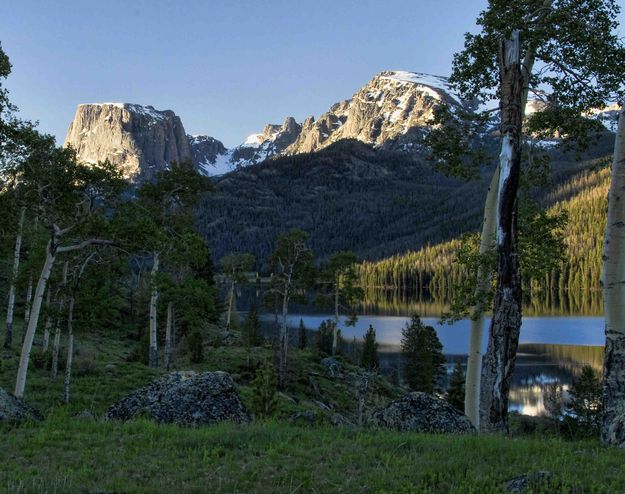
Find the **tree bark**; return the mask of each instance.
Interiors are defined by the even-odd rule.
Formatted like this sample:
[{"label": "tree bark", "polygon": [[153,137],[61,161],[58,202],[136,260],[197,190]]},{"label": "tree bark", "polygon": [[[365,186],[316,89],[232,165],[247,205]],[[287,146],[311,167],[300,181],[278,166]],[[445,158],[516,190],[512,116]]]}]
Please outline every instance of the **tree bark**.
[{"label": "tree bark", "polygon": [[[33,286],[33,274],[31,270],[29,277],[28,285],[25,299],[24,318],[24,328],[28,326],[30,320],[31,312],[31,306]],[[24,329],[22,335],[22,341],[24,340],[25,334],[25,329]]]},{"label": "tree bark", "polygon": [[16,288],[16,282],[19,272],[19,268],[21,248],[23,233],[23,227],[26,209],[25,207],[22,207],[18,224],[18,231],[15,244],[14,253],[13,266],[8,298],[6,322],[6,331],[4,344],[4,348],[8,349],[12,348],[14,311]]},{"label": "tree bark", "polygon": [[[52,324],[52,320],[49,314],[47,314],[45,323],[44,328],[44,332],[42,346],[42,350],[44,353],[47,352],[49,345],[49,340],[50,332]],[[49,310],[51,302],[51,292],[49,288],[46,293],[46,309]]]},{"label": "tree bark", "polygon": [[502,137],[498,199],[497,230],[496,234],[498,257],[497,286],[489,335],[488,348],[483,363],[481,383],[481,395],[480,426],[483,431],[503,431],[507,429],[507,419],[508,397],[511,378],[514,367],[519,338],[521,322],[521,282],[518,255],[516,249],[516,207],[520,173],[521,151],[521,136],[523,117],[524,80],[520,60],[520,31],[514,31],[511,39],[504,41],[501,45],[500,61]]},{"label": "tree bark", "polygon": [[[54,337],[52,351],[52,359],[50,375],[50,382],[54,383],[56,381],[58,373],[58,365],[60,349],[61,324],[66,301],[64,292],[62,294],[59,302],[58,313],[56,320]],[[62,292],[65,291],[67,284],[67,279],[69,262],[65,261],[63,268],[62,280],[60,288]]]},{"label": "tree bark", "polygon": [[173,302],[169,300],[167,307],[166,331],[165,348],[165,366],[168,371],[171,365],[172,357],[172,352],[173,348],[172,341],[173,314]]},{"label": "tree bark", "polygon": [[[465,387],[465,414],[478,431],[480,426],[479,414],[480,394],[480,384],[482,364],[482,348],[484,317],[482,307],[474,306],[472,312],[470,336]],[[486,254],[495,248],[498,188],[499,180],[499,166],[497,166],[493,175],[488,191],[485,204],[479,251],[480,255]],[[490,283],[491,275],[483,266],[479,266],[477,275],[476,290],[477,296],[487,291]]]},{"label": "tree bark", "polygon": [[235,286],[235,282],[232,278],[230,287],[229,298],[226,327],[226,333],[227,335],[230,331],[231,327],[231,318],[234,300]]},{"label": "tree bark", "polygon": [[284,389],[286,383],[287,365],[288,343],[288,329],[287,322],[289,298],[288,288],[286,288],[283,296],[282,319],[282,324],[280,338],[279,372],[279,385],[280,389]]},{"label": "tree bark", "polygon": [[608,215],[604,240],[602,281],[605,310],[605,339],[603,404],[604,412],[601,435],[604,443],[625,447],[625,104],[619,114],[619,121],[616,135],[608,201]]},{"label": "tree bark", "polygon": [[158,368],[158,354],[157,331],[157,305],[159,294],[156,277],[157,273],[158,273],[160,261],[158,252],[155,252],[153,260],[153,265],[151,273],[151,283],[152,287],[150,302],[150,329],[149,336],[150,340],[149,355],[149,366],[152,368]]},{"label": "tree bark", "polygon": [[338,344],[339,318],[339,311],[340,279],[338,275],[335,281],[334,304],[335,322],[333,330],[333,335],[332,354],[335,355],[337,354]]},{"label": "tree bark", "polygon": [[72,368],[74,348],[73,320],[74,306],[75,301],[74,299],[74,295],[72,294],[69,301],[67,325],[68,333],[66,364],[64,386],[64,395],[63,399],[65,404],[69,403],[70,395],[70,389]]},{"label": "tree bark", "polygon": [[33,304],[30,313],[31,314],[25,334],[19,364],[14,395],[19,398],[23,398],[24,394],[29,362],[40,311],[44,295],[49,277],[56,258],[56,250],[54,247],[54,243],[51,239],[48,243],[46,251],[46,257],[38,282],[35,292]]}]

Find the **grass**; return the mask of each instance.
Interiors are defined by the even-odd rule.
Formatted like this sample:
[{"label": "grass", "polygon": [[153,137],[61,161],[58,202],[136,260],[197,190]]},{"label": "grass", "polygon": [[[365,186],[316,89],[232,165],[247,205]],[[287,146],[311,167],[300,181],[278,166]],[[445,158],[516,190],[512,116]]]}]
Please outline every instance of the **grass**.
[{"label": "grass", "polygon": [[[357,399],[353,389],[359,370],[345,362],[345,371],[341,377],[328,378],[314,353],[292,351],[289,389],[280,395],[278,417],[270,422],[255,421],[248,425],[225,424],[199,428],[184,428],[141,420],[124,423],[110,422],[98,419],[110,404],[161,373],[127,360],[135,344],[121,335],[102,334],[79,338],[71,404],[62,404],[62,374],[56,383],[50,383],[47,370],[31,366],[25,399],[46,415],[44,422],[0,426],[0,492],[15,493],[209,492],[214,493],[424,493],[501,493],[503,481],[525,473],[549,469],[554,475],[554,484],[535,489],[530,492],[593,493],[623,492],[625,481],[625,451],[604,448],[595,440],[568,441],[539,434],[521,437],[427,435],[363,429],[348,425],[328,426],[330,415],[338,413],[353,424]],[[233,374],[245,403],[249,401],[253,367],[273,357],[269,348],[221,347],[206,347],[206,362],[192,366],[183,357],[177,361],[177,368],[205,370],[225,370]],[[381,379],[371,383],[367,406],[375,409],[398,395],[399,390]],[[2,354],[0,386],[13,389],[18,348]],[[287,419],[293,412],[314,409],[320,418],[312,425],[294,425]],[[76,413],[86,409],[95,414],[96,420],[77,419]]]},{"label": "grass", "polygon": [[520,474],[540,470],[552,470],[556,484],[532,492],[593,493],[622,492],[625,481],[625,452],[603,448],[595,441],[564,442],[555,438],[509,438],[497,436],[463,436],[427,435],[368,430],[344,427],[300,427],[274,422],[257,422],[247,425],[223,424],[211,427],[193,428],[159,425],[143,420],[123,424],[103,421],[84,421],[72,417],[58,409],[41,424],[28,424],[4,432],[0,440],[0,489],[4,492],[133,492],[292,493],[296,492],[393,493],[499,493],[503,482]]}]

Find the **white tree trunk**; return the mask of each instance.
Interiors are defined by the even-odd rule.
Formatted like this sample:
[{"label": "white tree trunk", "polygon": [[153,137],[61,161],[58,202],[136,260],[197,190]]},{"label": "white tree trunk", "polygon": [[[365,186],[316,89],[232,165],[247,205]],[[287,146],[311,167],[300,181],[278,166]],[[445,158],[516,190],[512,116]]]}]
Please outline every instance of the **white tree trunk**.
[{"label": "white tree trunk", "polygon": [[19,272],[19,268],[21,248],[23,233],[23,227],[26,209],[25,207],[22,207],[19,220],[14,252],[13,266],[8,298],[6,322],[6,332],[4,344],[4,348],[10,349],[12,345],[13,333],[13,327],[14,311],[16,288],[16,282]]},{"label": "white tree trunk", "polygon": [[31,312],[31,306],[33,286],[33,274],[31,270],[25,300],[24,327],[22,335],[22,342],[25,336],[25,332],[30,320]]},{"label": "white tree trunk", "polygon": [[70,395],[71,376],[73,359],[74,347],[73,321],[74,305],[74,295],[72,294],[69,301],[67,325],[68,333],[66,364],[64,386],[64,403],[69,403]]},{"label": "white tree trunk", "polygon": [[283,296],[282,319],[282,323],[280,339],[279,373],[279,384],[280,388],[284,388],[286,381],[287,366],[288,344],[288,330],[287,321],[288,313],[289,295],[290,287],[286,288]]},{"label": "white tree trunk", "polygon": [[[56,319],[55,331],[52,350],[52,360],[50,376],[50,381],[54,383],[56,381],[58,373],[58,365],[60,349],[61,323],[65,306],[65,294],[62,293],[58,309],[59,313]],[[63,270],[61,286],[61,290],[64,291],[67,285],[67,279],[69,262],[66,260],[63,266]]]},{"label": "white tree trunk", "polygon": [[154,253],[153,264],[151,274],[151,282],[152,288],[150,302],[150,317],[149,338],[150,342],[149,353],[149,366],[153,368],[158,368],[158,353],[157,330],[157,319],[158,315],[157,310],[157,306],[159,294],[156,277],[159,269],[160,260],[158,252]]},{"label": "white tree trunk", "polygon": [[230,332],[231,326],[231,319],[234,301],[235,285],[234,278],[231,282],[230,290],[229,295],[229,299],[227,315],[226,330],[226,334]]},{"label": "white tree trunk", "polygon": [[[481,307],[477,306],[472,309],[472,316],[465,386],[465,413],[475,428],[479,431],[479,416],[480,390],[482,359],[482,349],[484,314]],[[493,251],[495,244],[497,209],[498,202],[499,168],[497,165],[488,190],[485,204],[479,251],[480,256]],[[478,269],[476,285],[476,296],[488,290],[492,274],[480,266]]]},{"label": "white tree trunk", "polygon": [[30,356],[35,335],[41,307],[48,280],[56,257],[52,250],[52,240],[47,244],[46,257],[37,285],[32,307],[30,313],[31,316],[25,333],[18,370],[14,394],[16,397],[23,398],[24,394]]},{"label": "white tree trunk", "polygon": [[[48,312],[46,316],[42,346],[42,350],[44,353],[48,351],[49,343],[50,332],[52,325],[52,320]],[[46,293],[46,307],[49,312],[51,301],[51,291],[48,289]]]},{"label": "white tree trunk", "polygon": [[604,442],[625,448],[625,105],[619,113],[619,120],[615,143],[608,203],[608,216],[604,240],[602,281],[605,310],[605,334],[604,377],[604,418],[602,428],[602,438]]},{"label": "white tree trunk", "polygon": [[340,285],[340,281],[339,277],[335,280],[334,307],[335,322],[333,330],[333,335],[332,354],[335,355],[337,354],[338,345],[339,317],[339,305]]},{"label": "white tree trunk", "polygon": [[166,332],[165,347],[165,365],[167,370],[169,370],[171,365],[173,349],[172,342],[173,313],[173,302],[169,301],[167,307]]}]

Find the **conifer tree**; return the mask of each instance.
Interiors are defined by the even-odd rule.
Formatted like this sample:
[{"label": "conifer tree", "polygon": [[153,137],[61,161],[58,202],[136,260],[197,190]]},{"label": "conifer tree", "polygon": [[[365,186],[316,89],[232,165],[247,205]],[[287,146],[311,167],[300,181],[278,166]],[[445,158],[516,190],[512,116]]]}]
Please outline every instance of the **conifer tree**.
[{"label": "conifer tree", "polygon": [[458,360],[455,365],[452,373],[450,377],[449,386],[447,393],[447,400],[453,407],[462,412],[464,412],[465,391],[465,375],[460,361]]},{"label": "conifer tree", "polygon": [[440,382],[445,373],[444,365],[445,361],[442,351],[442,345],[433,327],[423,325],[418,315],[414,314],[410,321],[402,331],[401,349],[404,362],[404,380],[411,390],[424,392],[432,394],[440,388]]},{"label": "conifer tree", "polygon": [[301,350],[307,349],[308,343],[307,337],[308,339],[307,329],[304,324],[303,319],[300,318],[300,321],[298,331],[298,348]]},{"label": "conifer tree", "polygon": [[372,325],[370,325],[363,339],[363,346],[361,362],[361,366],[370,371],[379,370],[379,360],[377,351],[378,347],[378,344],[376,340],[376,333]]},{"label": "conifer tree", "polygon": [[250,308],[242,327],[242,337],[244,345],[249,348],[260,345],[262,341],[261,329],[261,325],[257,306],[254,303]]}]

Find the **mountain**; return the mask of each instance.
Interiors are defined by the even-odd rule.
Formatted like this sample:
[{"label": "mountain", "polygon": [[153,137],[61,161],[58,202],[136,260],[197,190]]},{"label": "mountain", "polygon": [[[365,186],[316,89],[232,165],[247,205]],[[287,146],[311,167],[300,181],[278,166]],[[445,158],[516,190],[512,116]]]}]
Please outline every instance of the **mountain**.
[{"label": "mountain", "polygon": [[137,180],[149,180],[160,170],[164,169],[172,162],[191,158],[192,154],[191,148],[181,120],[173,111],[168,110],[162,111],[156,110],[152,107],[126,103],[79,104],[74,118],[69,127],[65,143],[75,148],[79,159],[86,162],[97,162],[107,159],[121,168],[125,177]]},{"label": "mountain", "polygon": [[[316,152],[281,156],[256,165],[251,165],[216,179],[216,191],[206,196],[198,211],[198,226],[217,258],[234,251],[253,253],[263,266],[273,248],[276,236],[292,228],[300,228],[310,233],[312,247],[316,255],[323,258],[338,250],[353,250],[362,258],[371,260],[383,258],[454,238],[465,232],[477,230],[480,222],[484,199],[492,168],[484,167],[481,180],[467,182],[447,177],[433,169],[420,153],[377,147],[352,139],[342,139]],[[552,160],[550,184],[535,191],[539,198],[546,196],[552,188],[563,183],[580,170],[594,166],[591,160],[608,155],[613,144],[613,135],[605,133],[598,144],[584,155],[581,162],[556,150],[550,150]],[[493,150],[497,149],[498,138],[492,137],[489,142]]]}]

